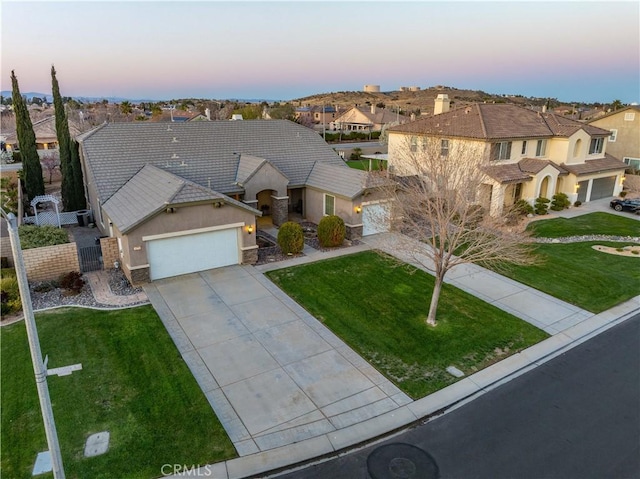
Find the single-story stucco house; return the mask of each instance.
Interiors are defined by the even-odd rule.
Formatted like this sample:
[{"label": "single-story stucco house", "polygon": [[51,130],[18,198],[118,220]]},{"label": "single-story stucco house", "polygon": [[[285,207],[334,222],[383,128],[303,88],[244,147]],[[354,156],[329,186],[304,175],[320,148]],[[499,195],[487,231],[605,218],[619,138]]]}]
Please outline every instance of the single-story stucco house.
[{"label": "single-story stucco house", "polygon": [[330,146],[316,132],[287,120],[256,120],[173,123],[116,123],[104,124],[78,137],[85,181],[86,195],[97,226],[104,235],[117,238],[122,268],[132,284],[234,264],[252,264],[257,260],[256,216],[270,217],[274,225],[283,224],[293,212],[317,224],[324,215],[336,214],[344,220],[347,227],[347,237],[352,239],[377,232],[384,226],[371,220],[374,212],[382,206],[369,186],[367,173],[349,168]]}]

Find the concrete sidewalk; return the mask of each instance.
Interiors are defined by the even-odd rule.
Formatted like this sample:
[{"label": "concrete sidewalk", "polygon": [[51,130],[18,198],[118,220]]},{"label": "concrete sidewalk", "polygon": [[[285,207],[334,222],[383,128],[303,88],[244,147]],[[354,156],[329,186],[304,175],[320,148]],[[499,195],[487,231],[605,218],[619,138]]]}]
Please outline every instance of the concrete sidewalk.
[{"label": "concrete sidewalk", "polygon": [[[541,364],[626,319],[640,310],[640,296],[597,315],[581,309],[480,267],[464,264],[447,273],[446,281],[552,334],[550,338],[463,379],[450,386],[419,400],[411,401],[385,412],[303,440],[245,455],[225,462],[206,466],[201,469],[201,477],[212,477],[228,479],[249,477],[266,473],[335,453],[410,425],[425,418],[439,414],[494,388]],[[253,277],[262,278],[262,272],[372,249],[379,249],[417,266],[413,258],[400,254],[395,246],[397,239],[391,234],[385,233],[365,238],[365,244],[329,252],[307,251],[305,256],[290,261],[253,267]],[[195,471],[190,471],[188,477],[199,477]]]}]

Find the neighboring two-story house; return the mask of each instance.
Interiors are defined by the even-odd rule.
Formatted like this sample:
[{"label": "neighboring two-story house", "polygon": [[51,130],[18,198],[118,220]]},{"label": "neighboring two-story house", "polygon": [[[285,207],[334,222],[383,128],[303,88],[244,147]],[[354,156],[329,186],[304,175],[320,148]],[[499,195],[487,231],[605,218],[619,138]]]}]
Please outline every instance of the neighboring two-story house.
[{"label": "neighboring two-story house", "polygon": [[[442,113],[389,129],[389,168],[395,175],[406,176],[413,174],[404,158],[413,151],[420,151],[421,145],[440,143],[439,153],[444,161],[460,161],[460,168],[479,167],[486,176],[486,181],[478,195],[478,201],[493,215],[499,215],[505,208],[522,198],[532,204],[540,196],[551,199],[554,194],[561,192],[566,193],[571,202],[579,201],[584,202],[617,195],[621,189],[626,165],[606,152],[610,131],[551,113],[536,111],[509,104],[476,104]],[[455,158],[458,151],[465,151],[465,157]]]},{"label": "neighboring two-story house", "polygon": [[589,122],[590,125],[609,130],[611,133],[607,142],[607,152],[613,156],[620,159],[626,164],[635,169],[640,170],[640,105],[631,105],[609,113]]}]

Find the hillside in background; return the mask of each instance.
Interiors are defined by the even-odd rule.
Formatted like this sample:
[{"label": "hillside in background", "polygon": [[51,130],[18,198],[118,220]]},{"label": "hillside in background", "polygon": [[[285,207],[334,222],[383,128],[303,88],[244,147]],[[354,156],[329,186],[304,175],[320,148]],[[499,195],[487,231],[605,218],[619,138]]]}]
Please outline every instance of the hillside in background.
[{"label": "hillside in background", "polygon": [[434,101],[438,94],[447,94],[451,102],[452,108],[472,103],[481,102],[511,103],[523,106],[542,106],[549,101],[552,108],[564,105],[569,105],[553,99],[539,98],[530,98],[519,95],[513,96],[487,93],[480,90],[466,90],[443,86],[437,86],[415,91],[368,92],[360,91],[323,93],[293,100],[294,106],[319,105],[331,105],[341,108],[349,108],[355,105],[362,106],[373,105],[384,106],[390,109],[399,107],[404,113],[433,114]]}]

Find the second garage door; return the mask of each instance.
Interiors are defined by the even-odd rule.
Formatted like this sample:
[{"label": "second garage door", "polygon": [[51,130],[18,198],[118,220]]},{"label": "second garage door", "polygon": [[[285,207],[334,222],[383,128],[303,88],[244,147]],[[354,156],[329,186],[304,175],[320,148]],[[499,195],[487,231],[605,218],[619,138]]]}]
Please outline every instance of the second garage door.
[{"label": "second garage door", "polygon": [[154,280],[236,264],[240,262],[239,236],[237,227],[230,229],[199,233],[152,240],[147,242],[147,256],[150,267],[150,279]]},{"label": "second garage door", "polygon": [[593,179],[590,200],[595,200],[608,197],[612,197],[615,185],[616,176],[609,177]]},{"label": "second garage door", "polygon": [[371,204],[363,204],[362,209],[362,216],[363,230],[362,235],[365,236],[389,231],[390,224],[389,211],[389,203],[373,203]]}]

